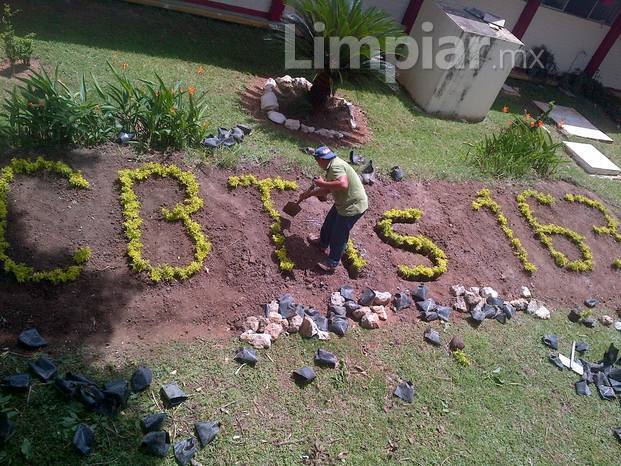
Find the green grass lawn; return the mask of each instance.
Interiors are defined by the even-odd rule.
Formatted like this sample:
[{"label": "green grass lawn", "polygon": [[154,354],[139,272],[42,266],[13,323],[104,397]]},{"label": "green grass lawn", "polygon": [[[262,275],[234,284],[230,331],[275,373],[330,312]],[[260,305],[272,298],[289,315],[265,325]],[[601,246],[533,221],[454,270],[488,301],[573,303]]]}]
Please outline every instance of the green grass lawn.
[{"label": "green grass lawn", "polygon": [[[76,88],[78,73],[92,74],[102,82],[111,77],[105,61],[125,67],[128,75],[135,78],[149,78],[156,72],[169,82],[181,81],[209,94],[208,122],[211,130],[241,122],[253,122],[240,106],[239,93],[251,75],[285,75],[283,54],[264,40],[265,31],[158,9],[129,5],[120,1],[83,1],[73,2],[33,0],[8,2],[22,10],[15,20],[19,33],[36,32],[35,54],[48,68],[59,64],[62,80]],[[419,178],[480,179],[484,177],[463,159],[468,149],[466,144],[480,140],[483,136],[505,125],[509,116],[501,112],[505,103],[518,114],[527,108],[536,114],[530,99],[535,98],[574,106],[618,142],[611,145],[597,145],[616,163],[621,164],[621,131],[604,114],[583,98],[570,99],[553,88],[519,83],[524,97],[518,100],[500,95],[485,122],[474,124],[431,118],[420,112],[404,92],[394,93],[380,86],[355,87],[347,84],[341,91],[366,111],[374,138],[362,151],[366,157],[374,160],[379,168],[386,172],[394,165],[400,164],[409,175]],[[232,165],[242,158],[260,162],[280,155],[294,167],[310,168],[312,163],[299,149],[304,143],[271,126],[261,128],[242,146],[231,151],[223,150],[210,157],[215,162]],[[621,183],[589,177],[567,158],[569,163],[559,175],[589,187],[613,202],[621,205]],[[0,77],[0,86],[7,87],[5,78]],[[196,73],[199,66],[204,67],[204,74]],[[553,128],[554,137],[560,140],[560,134]]]},{"label": "green grass lawn", "polygon": [[[132,397],[129,407],[115,420],[102,419],[60,398],[53,388],[37,384],[29,395],[1,394],[0,409],[17,411],[18,434],[0,452],[0,464],[97,464],[116,465],[173,464],[172,458],[160,462],[136,452],[141,438],[138,423],[141,416],[156,409],[158,385],[177,379],[192,398],[175,411],[167,428],[178,439],[191,435],[194,420],[221,419],[223,434],[197,457],[204,464],[299,464],[305,456],[312,465],[343,461],[348,464],[617,464],[620,451],[610,429],[621,424],[619,403],[601,401],[597,395],[583,399],[574,393],[575,374],[558,372],[547,360],[548,352],[539,341],[544,333],[558,333],[566,353],[572,339],[588,341],[592,348],[586,358],[597,362],[610,342],[621,346],[621,334],[609,328],[588,329],[569,323],[560,311],[547,323],[522,316],[505,327],[488,321],[478,331],[461,322],[452,324],[442,336],[446,342],[452,334],[462,334],[474,366],[462,368],[442,349],[435,349],[421,342],[425,325],[394,324],[377,332],[354,330],[346,338],[322,344],[293,336],[279,341],[253,370],[230,361],[237,341],[214,341],[151,347],[131,346],[117,353],[115,348],[52,349],[63,370],[81,370],[101,381],[128,374],[136,364],[149,364],[155,371],[154,392]],[[102,82],[111,77],[105,61],[121,66],[134,78],[150,78],[155,71],[171,83],[178,80],[209,93],[209,129],[252,121],[240,106],[239,93],[251,75],[283,75],[283,56],[263,41],[265,31],[114,1],[29,0],[9,2],[23,11],[15,20],[19,33],[36,32],[35,55],[47,68],[59,64],[62,80],[75,87],[80,73],[92,74]],[[342,91],[366,111],[374,139],[360,151],[385,171],[398,163],[414,178],[486,179],[464,160],[468,144],[506,125],[505,103],[518,115],[524,108],[534,112],[530,99],[551,100],[575,107],[618,142],[596,146],[621,165],[621,131],[585,98],[570,99],[552,88],[517,82],[524,98],[499,97],[485,122],[473,124],[430,118],[419,111],[405,93],[393,93],[382,88],[345,86]],[[231,151],[219,151],[208,159],[214,163],[233,164],[240,160],[264,161],[281,156],[291,168],[311,169],[311,161],[298,150],[303,143],[271,127],[260,127],[243,145]],[[316,382],[302,391],[288,379],[292,369],[312,364],[312,355],[320,345],[336,353],[344,363],[339,370],[319,370]],[[598,192],[612,203],[621,204],[621,183],[587,176],[570,161],[559,175]],[[85,461],[73,454],[70,444],[74,426],[81,421],[97,425],[97,443],[94,455]],[[412,380],[418,393],[412,405],[404,405],[390,395],[400,378]],[[28,359],[8,352],[0,353],[0,376],[24,369]],[[0,87],[8,89],[7,78],[0,77]]]},{"label": "green grass lawn", "polygon": [[[445,344],[455,333],[463,336],[472,366],[462,367],[442,348],[434,348],[423,342],[424,323],[417,326],[393,324],[387,329],[372,332],[356,329],[342,339],[323,342],[303,340],[297,334],[280,340],[268,351],[260,354],[261,361],[255,368],[241,367],[231,359],[238,343],[201,342],[145,349],[139,345],[105,349],[102,358],[87,367],[77,354],[61,356],[62,370],[81,370],[98,381],[129,375],[134,366],[148,363],[155,371],[153,390],[130,398],[129,407],[115,420],[104,419],[62,399],[53,386],[35,385],[29,395],[14,395],[0,399],[0,405],[17,411],[18,433],[0,456],[13,464],[24,464],[23,443],[32,445],[28,452],[30,464],[99,464],[114,465],[173,464],[172,456],[160,463],[136,450],[141,440],[139,418],[159,409],[158,386],[176,379],[191,398],[174,412],[166,427],[179,440],[191,436],[194,421],[212,419],[223,422],[221,435],[196,458],[203,464],[299,464],[303,455],[310,455],[323,465],[343,458],[346,464],[617,464],[620,450],[611,429],[621,425],[619,403],[602,401],[596,393],[586,399],[575,394],[573,384],[580,377],[568,371],[561,372],[547,361],[548,351],[540,341],[545,333],[557,333],[562,351],[568,355],[572,340],[589,342],[588,360],[599,361],[610,342],[621,345],[621,334],[610,328],[587,329],[566,319],[564,311],[556,313],[550,322],[539,321],[522,314],[505,326],[488,320],[478,331],[461,322],[440,330]],[[317,380],[303,390],[289,379],[293,369],[312,364],[313,354],[319,346],[333,352],[343,361],[339,369],[317,369]],[[97,425],[97,440],[94,454],[83,462],[70,448],[73,429],[79,421]],[[400,379],[412,380],[417,394],[410,406],[391,396]],[[28,359],[4,353],[0,375],[24,369]]]}]

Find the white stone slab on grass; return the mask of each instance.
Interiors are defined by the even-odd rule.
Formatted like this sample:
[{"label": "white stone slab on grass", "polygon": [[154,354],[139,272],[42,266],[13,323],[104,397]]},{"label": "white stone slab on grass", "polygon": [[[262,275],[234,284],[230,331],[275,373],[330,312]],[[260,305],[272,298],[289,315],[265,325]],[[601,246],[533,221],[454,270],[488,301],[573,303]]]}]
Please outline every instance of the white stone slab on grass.
[{"label": "white stone slab on grass", "polygon": [[516,97],[521,97],[519,90],[505,83],[502,87],[502,91],[508,95]]},{"label": "white stone slab on grass", "polygon": [[[561,131],[566,134],[609,143],[615,142],[611,138],[601,131],[583,116],[573,108],[556,105],[549,115],[557,124],[561,125]],[[539,101],[534,101],[535,105],[543,111],[549,110],[549,104]]]},{"label": "white stone slab on grass", "polygon": [[575,161],[579,165],[589,174],[604,175],[618,175],[621,173],[621,169],[610,160],[596,148],[590,144],[577,143],[573,142],[563,142],[566,151]]}]

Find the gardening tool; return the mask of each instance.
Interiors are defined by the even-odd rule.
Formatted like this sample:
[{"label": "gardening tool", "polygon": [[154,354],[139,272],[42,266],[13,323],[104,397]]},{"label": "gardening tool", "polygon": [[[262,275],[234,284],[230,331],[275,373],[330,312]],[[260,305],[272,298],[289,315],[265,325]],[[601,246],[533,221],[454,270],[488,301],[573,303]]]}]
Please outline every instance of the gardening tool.
[{"label": "gardening tool", "polygon": [[[283,212],[291,217],[295,217],[297,215],[301,212],[302,208],[299,201],[298,202],[290,201],[283,208]],[[315,181],[314,177],[311,185],[306,191],[305,193],[309,193],[316,188]]]}]

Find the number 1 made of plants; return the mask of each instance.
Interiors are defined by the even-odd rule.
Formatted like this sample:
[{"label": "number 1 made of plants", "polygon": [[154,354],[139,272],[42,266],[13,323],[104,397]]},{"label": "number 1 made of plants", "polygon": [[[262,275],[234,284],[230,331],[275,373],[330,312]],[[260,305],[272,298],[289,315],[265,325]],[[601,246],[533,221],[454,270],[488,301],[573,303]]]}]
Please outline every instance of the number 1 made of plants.
[{"label": "number 1 made of plants", "polygon": [[[191,219],[191,215],[197,212],[203,205],[203,201],[199,194],[199,186],[195,177],[192,173],[183,171],[174,165],[163,165],[155,163],[148,163],[137,169],[125,169],[119,171],[119,179],[121,187],[120,199],[125,219],[124,224],[126,237],[129,241],[127,251],[133,270],[137,272],[148,272],[152,280],[156,282],[163,280],[186,279],[199,271],[211,249],[211,244],[205,236],[199,224]],[[186,195],[184,202],[176,205],[172,210],[162,207],[162,215],[165,220],[171,222],[181,221],[186,228],[188,236],[195,245],[194,260],[185,267],[172,266],[167,264],[153,265],[141,255],[143,248],[140,209],[141,205],[133,189],[135,183],[143,181],[151,177],[174,178],[185,189]]]},{"label": "number 1 made of plants", "polygon": [[73,255],[74,264],[66,268],[57,268],[45,271],[37,271],[25,264],[16,262],[8,256],[9,244],[6,239],[7,220],[8,212],[7,197],[10,190],[10,186],[16,174],[33,175],[43,171],[48,171],[66,178],[70,186],[79,189],[85,189],[89,187],[88,181],[77,171],[59,161],[50,161],[39,157],[34,161],[22,159],[12,159],[10,163],[1,170],[0,175],[0,259],[3,263],[5,272],[12,274],[19,283],[46,281],[55,284],[70,282],[76,279],[80,274],[85,263],[90,259],[91,251],[88,247],[78,248]]}]

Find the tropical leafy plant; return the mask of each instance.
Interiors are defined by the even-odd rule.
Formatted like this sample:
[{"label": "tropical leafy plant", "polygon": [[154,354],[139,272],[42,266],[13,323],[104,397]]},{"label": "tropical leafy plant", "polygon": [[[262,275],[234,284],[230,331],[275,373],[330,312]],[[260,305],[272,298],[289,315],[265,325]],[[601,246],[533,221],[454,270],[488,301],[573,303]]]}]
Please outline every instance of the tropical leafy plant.
[{"label": "tropical leafy plant", "polygon": [[510,177],[515,178],[523,177],[533,171],[540,176],[547,177],[555,173],[564,161],[556,154],[561,143],[554,143],[550,135],[543,127],[543,123],[554,106],[552,102],[548,111],[535,119],[527,113],[523,117],[515,116],[508,127],[503,129],[497,134],[488,135],[482,141],[473,145],[467,155],[470,162],[475,165],[484,173],[500,178]]},{"label": "tropical leafy plant", "polygon": [[105,142],[113,128],[100,110],[96,102],[90,98],[83,75],[80,80],[80,90],[73,94],[66,85],[58,79],[58,67],[53,74],[51,78],[46,71],[33,72],[31,76],[18,79],[22,83],[15,87],[2,105],[3,123],[0,127],[2,134],[11,145],[26,146],[39,146],[72,144],[89,146]]},{"label": "tropical leafy plant", "polygon": [[[296,12],[282,16],[284,23],[294,26],[296,34],[293,40],[286,37],[282,26],[278,26],[276,38],[287,46],[295,49],[297,58],[312,60],[314,69],[318,70],[310,92],[310,99],[315,110],[324,107],[333,93],[337,84],[344,79],[352,79],[356,76],[374,75],[384,79],[387,71],[392,68],[386,57],[388,38],[397,38],[404,35],[403,28],[382,10],[375,7],[364,7],[362,0],[291,0],[287,2]],[[370,38],[377,39],[377,47],[372,47],[367,44],[359,48],[355,47],[341,46],[338,53],[331,53],[331,41],[342,41],[345,37],[360,40]],[[323,53],[315,56],[315,38],[323,38]],[[316,24],[323,24],[323,28],[317,28]],[[394,52],[400,57],[399,50]]]},{"label": "tropical leafy plant", "polygon": [[136,84],[108,63],[115,80],[103,88],[95,81],[95,86],[100,98],[103,102],[102,111],[114,120],[119,130],[135,134],[135,142],[145,149],[150,147],[179,149],[198,144],[205,135],[206,128],[204,116],[206,110],[205,93],[197,96],[195,88],[191,86],[184,90],[178,81],[173,87],[168,87],[156,73],[156,82],[142,79]]}]

